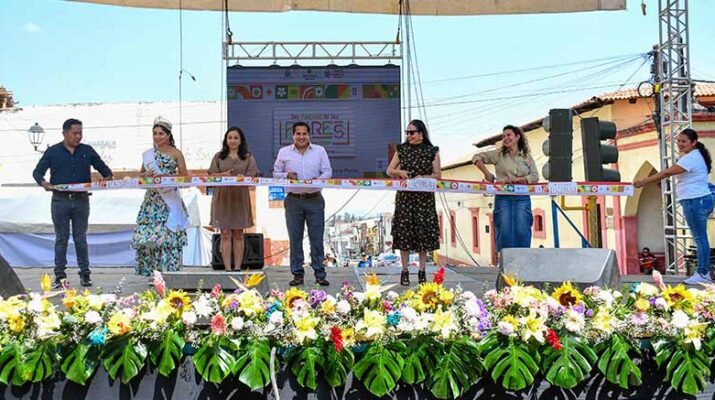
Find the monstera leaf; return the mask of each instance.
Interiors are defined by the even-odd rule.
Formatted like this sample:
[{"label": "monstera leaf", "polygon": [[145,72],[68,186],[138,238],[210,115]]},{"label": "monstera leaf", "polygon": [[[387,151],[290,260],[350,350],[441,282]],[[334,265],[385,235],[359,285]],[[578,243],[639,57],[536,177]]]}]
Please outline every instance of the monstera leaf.
[{"label": "monstera leaf", "polygon": [[25,363],[23,367],[23,377],[25,381],[38,382],[48,378],[54,374],[55,370],[55,364],[57,360],[57,348],[56,343],[49,341],[45,341],[28,350],[25,356]]},{"label": "monstera leaf", "polygon": [[250,340],[246,346],[241,348],[240,356],[238,357],[232,370],[233,374],[239,376],[239,380],[253,390],[257,390],[266,386],[270,383],[270,353],[271,349],[267,340]]},{"label": "monstera leaf", "polygon": [[452,342],[435,346],[438,350],[434,356],[437,360],[431,371],[427,384],[432,394],[436,397],[442,399],[453,398],[457,398],[470,388],[476,381],[481,371],[482,367],[480,359],[480,354],[478,344],[468,337],[463,337]]},{"label": "monstera leaf", "polygon": [[25,363],[25,353],[26,349],[22,345],[11,342],[4,347],[0,353],[0,382],[6,385],[11,384],[15,386],[19,386],[23,384],[27,381],[23,372]]},{"label": "monstera leaf", "polygon": [[291,367],[291,371],[295,376],[297,381],[302,387],[306,387],[312,390],[317,388],[318,373],[322,368],[325,362],[323,354],[323,350],[320,346],[313,345],[295,351],[288,361]]},{"label": "monstera leaf", "polygon": [[585,379],[592,370],[592,365],[597,361],[597,356],[593,349],[586,343],[575,337],[569,335],[565,335],[560,337],[561,348],[557,350],[550,346],[545,349],[543,356],[543,372],[548,382],[555,386],[570,389],[576,386]]},{"label": "monstera leaf", "polygon": [[599,355],[597,366],[599,370],[606,378],[611,383],[616,384],[625,389],[634,386],[638,386],[642,384],[642,377],[640,369],[633,360],[641,355],[640,349],[632,344],[620,335],[614,333],[609,340],[601,343],[597,348]]},{"label": "monstera leaf", "polygon": [[231,372],[236,363],[236,359],[232,353],[238,349],[238,342],[232,341],[224,337],[213,339],[202,345],[192,357],[196,370],[203,379],[209,382],[216,383],[221,383]]},{"label": "monstera leaf", "polygon": [[494,381],[501,384],[506,389],[514,391],[521,390],[532,384],[535,378],[535,374],[539,371],[539,362],[540,358],[538,352],[527,344],[515,338],[510,337],[506,338],[498,337],[495,333],[488,336],[481,344],[481,354],[484,355],[484,368],[491,372],[491,376]]},{"label": "monstera leaf", "polygon": [[388,345],[377,342],[370,345],[368,349],[359,361],[353,366],[353,372],[357,378],[361,381],[370,392],[376,396],[381,397],[393,390],[401,376],[401,372],[404,366],[404,360],[401,354],[404,354],[406,347],[402,342],[395,342]]},{"label": "monstera leaf", "polygon": [[354,354],[348,348],[344,348],[341,352],[337,352],[332,344],[328,343],[324,352],[325,354],[322,368],[323,372],[323,376],[330,386],[333,387],[341,386],[345,383],[347,376],[354,364]]},{"label": "monstera leaf", "polygon": [[137,340],[131,335],[125,335],[109,341],[105,347],[102,355],[103,361],[103,365],[110,378],[114,380],[121,372],[121,382],[127,384],[132,379],[137,376],[142,369],[146,360],[148,354],[146,346]]},{"label": "monstera leaf", "polygon": [[86,343],[80,343],[66,355],[60,366],[61,370],[69,380],[83,386],[96,370],[100,362],[100,352],[96,347]]},{"label": "monstera leaf", "polygon": [[404,367],[401,376],[401,381],[412,385],[420,383],[426,379],[428,371],[432,371],[435,361],[440,351],[432,350],[440,347],[436,344],[424,339],[407,342],[406,352],[403,356],[404,360]]},{"label": "monstera leaf", "polygon": [[161,341],[152,344],[149,350],[151,361],[153,365],[158,366],[158,370],[160,374],[167,377],[174,371],[181,360],[185,343],[182,337],[172,329],[165,331]]},{"label": "monstera leaf", "polygon": [[656,353],[656,361],[659,366],[666,365],[666,378],[674,389],[686,394],[694,395],[703,390],[707,379],[710,375],[710,365],[713,360],[703,352],[695,349],[693,346],[685,346],[676,342],[671,342],[659,341],[654,344],[654,348]]}]

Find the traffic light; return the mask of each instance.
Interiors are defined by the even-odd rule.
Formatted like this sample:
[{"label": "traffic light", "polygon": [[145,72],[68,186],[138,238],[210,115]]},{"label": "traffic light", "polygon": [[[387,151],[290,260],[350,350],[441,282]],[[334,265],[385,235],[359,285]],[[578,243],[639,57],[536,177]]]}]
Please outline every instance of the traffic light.
[{"label": "traffic light", "polygon": [[543,121],[543,127],[549,135],[548,139],[544,143],[542,148],[544,153],[549,159],[542,169],[542,174],[546,180],[556,182],[568,182],[572,181],[572,136],[573,132],[572,125],[572,111],[569,109],[551,109],[549,114]]},{"label": "traffic light", "polygon": [[616,170],[603,168],[603,164],[609,164],[618,162],[618,151],[615,145],[602,144],[601,140],[609,140],[615,138],[617,131],[615,123],[608,121],[601,121],[596,117],[590,117],[581,119],[581,131],[584,165],[584,173],[586,181],[593,182],[618,182],[621,180],[620,173]]}]

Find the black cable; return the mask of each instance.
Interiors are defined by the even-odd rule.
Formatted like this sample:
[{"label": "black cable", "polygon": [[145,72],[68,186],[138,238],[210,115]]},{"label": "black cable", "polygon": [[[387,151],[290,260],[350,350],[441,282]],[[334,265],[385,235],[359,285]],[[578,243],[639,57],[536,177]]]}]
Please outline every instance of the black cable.
[{"label": "black cable", "polygon": [[[447,214],[450,226],[454,231],[457,239],[465,253],[467,254],[475,265],[476,266],[481,266],[477,260],[475,259],[466,245],[456,225],[456,217],[453,225],[450,215],[451,217],[451,210],[448,205],[444,191],[437,194],[440,198],[443,209]],[[445,236],[445,246],[448,246],[446,238]]]}]

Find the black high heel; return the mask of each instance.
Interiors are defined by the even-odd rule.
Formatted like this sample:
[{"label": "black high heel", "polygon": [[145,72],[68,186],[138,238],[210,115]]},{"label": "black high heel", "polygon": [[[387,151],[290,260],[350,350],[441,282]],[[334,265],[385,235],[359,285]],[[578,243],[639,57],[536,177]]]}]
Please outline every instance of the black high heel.
[{"label": "black high heel", "polygon": [[409,274],[409,270],[405,270],[403,269],[401,273],[400,282],[401,285],[404,286],[408,286],[410,285]]},{"label": "black high heel", "polygon": [[419,270],[418,273],[418,283],[421,284],[426,283],[426,271],[423,270]]}]

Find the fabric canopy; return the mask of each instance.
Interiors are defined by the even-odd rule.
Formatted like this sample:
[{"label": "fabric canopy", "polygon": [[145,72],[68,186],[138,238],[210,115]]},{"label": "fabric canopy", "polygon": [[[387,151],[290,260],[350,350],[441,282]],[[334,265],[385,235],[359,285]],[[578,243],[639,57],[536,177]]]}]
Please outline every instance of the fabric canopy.
[{"label": "fabric canopy", "polygon": [[[411,15],[472,15],[505,14],[549,13],[596,11],[603,10],[625,10],[627,0],[409,0]],[[398,0],[228,0],[229,11],[260,12],[311,11],[392,14],[398,14],[400,9]],[[225,0],[142,0],[68,0],[81,2],[132,7],[177,9],[196,10],[204,10],[223,11],[225,4]]]}]

